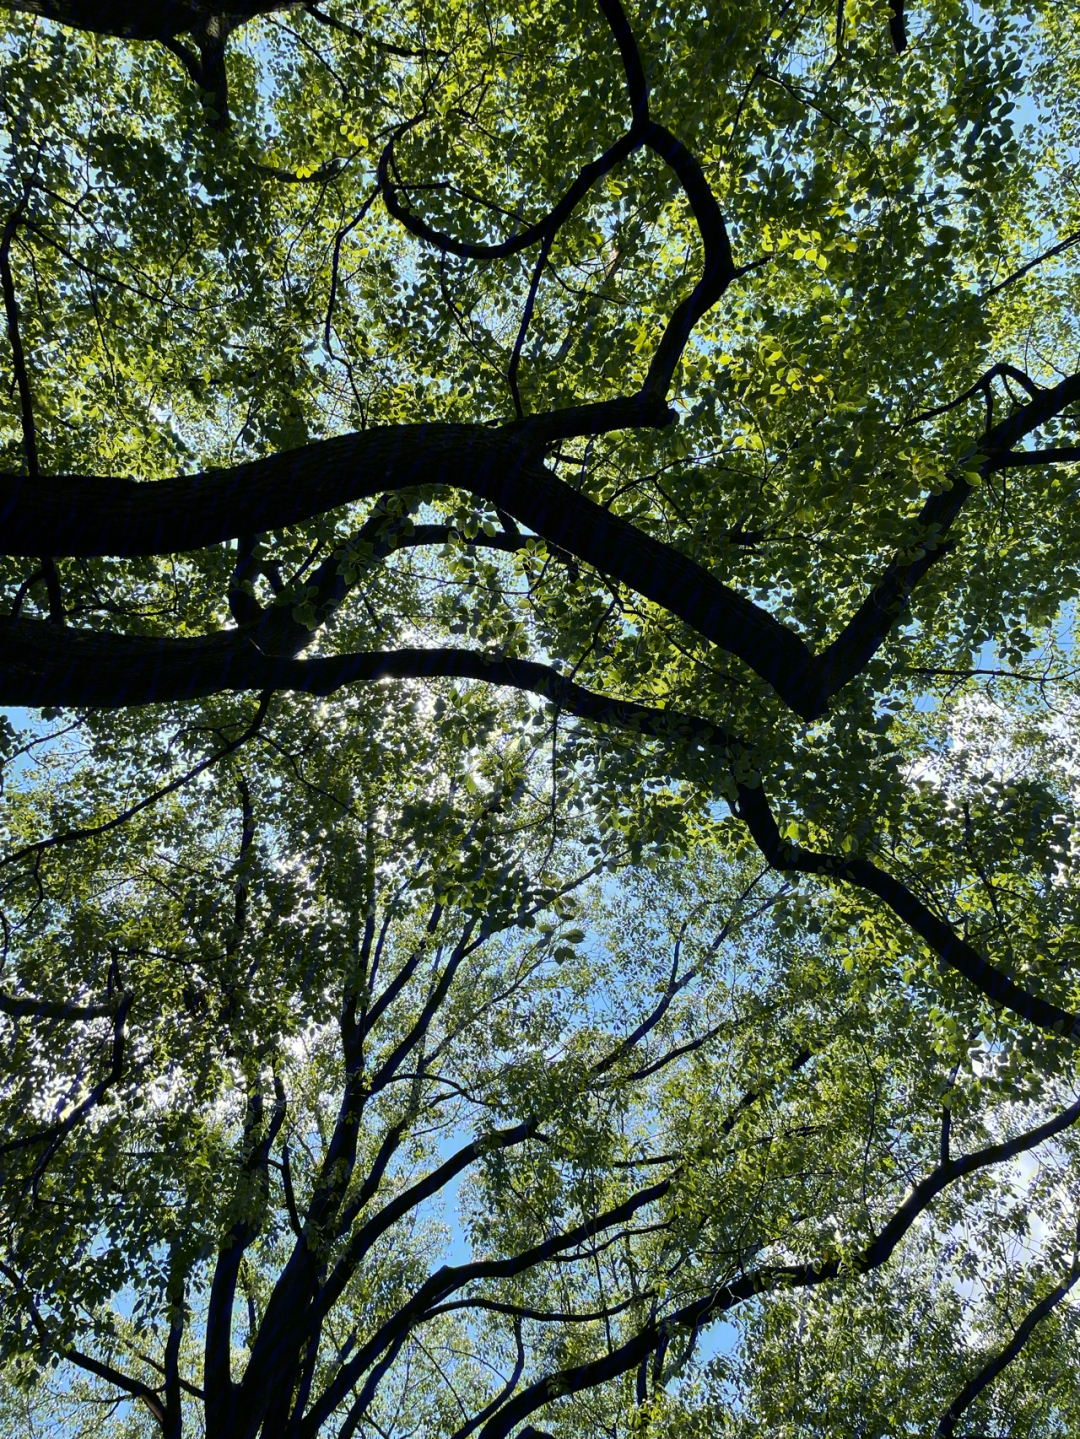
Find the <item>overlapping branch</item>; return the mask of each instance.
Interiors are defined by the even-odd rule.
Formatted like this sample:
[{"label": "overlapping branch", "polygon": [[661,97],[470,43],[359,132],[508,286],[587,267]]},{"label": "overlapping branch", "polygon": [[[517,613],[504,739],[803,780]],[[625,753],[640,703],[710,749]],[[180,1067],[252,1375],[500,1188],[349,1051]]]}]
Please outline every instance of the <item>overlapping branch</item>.
[{"label": "overlapping branch", "polygon": [[109,1068],[105,1074],[80,1101],[58,1120],[28,1134],[18,1136],[0,1143],[0,1156],[40,1145],[44,1146],[36,1159],[28,1183],[35,1191],[51,1160],[64,1141],[95,1108],[102,1103],[110,1089],[119,1082],[123,1075],[127,1033],[127,1022],[133,996],[129,991],[121,994],[112,1014],[113,1026]]},{"label": "overlapping branch", "polygon": [[[16,476],[0,483],[0,516],[5,526],[4,548],[11,553],[138,554],[175,552],[288,525],[354,500],[426,485],[459,487],[489,501],[559,549],[635,589],[747,664],[799,715],[812,720],[861,671],[898,622],[916,585],[948,551],[947,536],[975,487],[958,474],[948,489],[928,499],[913,522],[912,543],[886,566],[860,607],[831,643],[816,657],[799,636],[689,558],[574,490],[543,465],[530,447],[548,437],[545,421],[558,421],[558,415],[523,420],[500,431],[481,426],[442,424],[389,427],[342,436],[222,471],[146,484],[123,480],[65,478],[31,485]],[[91,699],[72,673],[71,685],[60,684],[57,640],[45,642],[30,621],[0,622],[0,652],[7,661],[0,701],[19,704],[133,704],[123,674],[98,672]],[[1073,375],[1031,399],[987,433],[976,461],[983,476],[1026,460],[1014,445],[1080,399],[1080,375]],[[185,653],[191,697],[233,687],[218,664],[232,640],[159,642],[163,673]],[[76,648],[66,655],[78,671],[78,646],[97,646],[100,662],[136,656],[134,638],[85,634],[69,641]],[[666,404],[633,400],[608,413],[613,424],[665,424]],[[1076,458],[1069,452],[1042,452],[1045,462]],[[589,406],[570,428],[594,421]],[[236,649],[231,669],[244,666]]]},{"label": "overlapping branch", "polygon": [[716,1319],[746,1301],[767,1293],[795,1288],[813,1288],[840,1278],[846,1272],[865,1274],[886,1264],[907,1232],[940,1193],[961,1178],[999,1164],[1031,1150],[1075,1124],[1080,1117],[1080,1100],[1052,1119],[1006,1142],[990,1145],[961,1158],[938,1165],[916,1187],[894,1213],[877,1238],[846,1263],[831,1256],[803,1264],[771,1265],[746,1273],[662,1317],[653,1317],[619,1347],[599,1358],[559,1370],[534,1381],[490,1419],[481,1431],[482,1439],[504,1439],[526,1419],[562,1396],[582,1392],[635,1369],[674,1333],[691,1331]]},{"label": "overlapping branch", "polygon": [[[197,640],[149,641],[113,636],[79,635],[88,642],[81,653],[73,633],[37,622],[37,626],[56,646],[54,663],[40,672],[40,697],[27,702],[56,703],[49,695],[65,691],[79,704],[137,704],[229,690],[289,690],[325,696],[346,685],[389,677],[419,679],[450,678],[475,680],[531,692],[569,713],[601,725],[659,738],[692,740],[723,752],[725,766],[734,754],[751,755],[754,746],[703,717],[655,708],[589,691],[545,664],[466,650],[409,648],[297,659],[262,655],[235,630]],[[809,851],[782,839],[763,790],[741,784],[737,809],[769,864],[782,871],[812,874],[831,882],[848,884],[871,892],[917,933],[939,957],[994,1002],[1050,1033],[1080,1038],[1080,1018],[1030,993],[995,967],[936,916],[905,886],[867,860]],[[103,676],[99,644],[123,672]],[[0,637],[0,661],[6,653]],[[6,698],[0,681],[0,703]]]}]

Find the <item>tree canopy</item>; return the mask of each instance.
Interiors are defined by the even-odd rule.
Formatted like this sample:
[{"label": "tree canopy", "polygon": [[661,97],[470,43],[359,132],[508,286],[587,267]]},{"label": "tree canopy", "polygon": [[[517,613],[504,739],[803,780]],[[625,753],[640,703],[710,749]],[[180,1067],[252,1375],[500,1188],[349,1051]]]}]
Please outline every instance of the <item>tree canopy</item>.
[{"label": "tree canopy", "polygon": [[0,744],[3,756],[0,1216],[0,1402],[12,1428],[216,1439],[450,1435],[1078,1435],[1077,1331],[1080,705],[1073,629],[1080,577],[1077,499],[1080,42],[1067,14],[1045,2],[623,4],[617,0],[272,3],[22,0],[0,9],[0,281],[5,311],[0,396]]}]

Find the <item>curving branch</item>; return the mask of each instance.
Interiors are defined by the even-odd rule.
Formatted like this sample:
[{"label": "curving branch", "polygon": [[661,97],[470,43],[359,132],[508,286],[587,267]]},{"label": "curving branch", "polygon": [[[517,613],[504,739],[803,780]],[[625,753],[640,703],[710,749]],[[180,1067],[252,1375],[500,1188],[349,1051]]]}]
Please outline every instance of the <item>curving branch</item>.
[{"label": "curving branch", "polygon": [[691,294],[677,306],[670,319],[655,353],[642,388],[643,395],[660,398],[666,395],[671,386],[675,370],[695,325],[718,301],[737,275],[725,222],[715,197],[696,158],[681,141],[662,125],[650,121],[642,130],[644,143],[674,171],[692,211],[704,247],[704,263],[701,275]]},{"label": "curving branch", "polygon": [[[749,601],[678,550],[650,536],[557,478],[520,440],[543,437],[545,428],[526,420],[506,434],[480,426],[436,424],[374,430],[330,440],[221,472],[146,486],[122,480],[95,483],[80,497],[74,485],[28,489],[15,480],[6,507],[0,486],[0,520],[6,508],[8,532],[29,541],[62,524],[66,549],[82,553],[177,551],[215,542],[215,536],[264,532],[357,499],[434,484],[460,488],[482,497],[552,544],[662,605],[715,643],[742,658],[777,690],[796,712],[809,716],[818,700],[812,651],[767,610]],[[20,628],[0,623],[0,645],[9,660],[0,700],[28,705],[55,702],[26,697],[14,699],[44,658],[31,652],[32,623],[23,620]],[[192,674],[198,693],[212,693]],[[146,491],[160,492],[147,507]],[[87,514],[91,493],[98,504]],[[667,422],[666,405],[656,407]],[[102,692],[108,676],[99,675]]]},{"label": "curving branch", "polygon": [[399,189],[389,177],[393,166],[395,137],[391,137],[381,154],[377,174],[379,189],[388,212],[412,234],[441,251],[466,259],[489,260],[508,258],[555,234],[567,220],[584,197],[625,159],[642,145],[642,139],[632,131],[619,138],[597,159],[583,166],[563,196],[544,217],[504,241],[492,243],[462,241],[429,225],[405,207],[399,197]]},{"label": "curving branch", "polygon": [[639,50],[627,16],[620,0],[598,0],[598,5],[606,20],[618,47],[624,70],[634,126],[644,126],[649,120],[649,90]]},{"label": "curving branch", "polygon": [[1041,393],[1040,387],[1035,384],[1026,373],[1017,367],[1005,362],[998,362],[993,365],[975,382],[955,398],[924,411],[919,412],[905,423],[909,425],[918,424],[950,412],[977,395],[986,395],[993,380],[999,377],[1005,379],[1011,378],[1021,385],[1033,399]]},{"label": "curving branch", "polygon": [[[144,1403],[159,1422],[164,1424],[164,1414],[159,1393],[106,1363],[70,1346],[63,1346],[59,1351],[65,1359]],[[18,1296],[42,1345],[44,1353],[52,1349],[52,1341],[47,1323],[34,1296],[22,1276],[9,1264],[0,1259],[0,1272]]]},{"label": "curving branch", "polygon": [[173,1439],[168,1434],[166,1426],[166,1409],[158,1392],[118,1370],[113,1366],[74,1348],[69,1348],[63,1351],[64,1358],[79,1368],[110,1384],[124,1393],[141,1400],[162,1429],[165,1439]]},{"label": "curving branch", "polygon": [[395,134],[386,144],[378,162],[378,184],[388,211],[413,235],[444,252],[466,259],[491,260],[506,258],[539,243],[542,247],[526,305],[526,313],[511,362],[510,383],[519,419],[522,410],[516,386],[517,357],[533,306],[539,277],[555,235],[584,197],[628,156],[643,147],[651,150],[674,171],[695,219],[705,252],[703,271],[691,295],[675,308],[651,363],[640,396],[663,399],[670,388],[674,372],[695,324],[720,298],[737,274],[726,227],[715,197],[695,156],[673,133],[650,118],[648,87],[637,43],[620,0],[598,0],[620,51],[632,113],[632,126],[597,159],[583,167],[562,197],[545,216],[504,241],[493,243],[463,241],[432,227],[405,207],[393,182]]},{"label": "curving branch", "polygon": [[1011,1340],[1001,1351],[983,1365],[941,1415],[936,1430],[936,1439],[952,1439],[956,1426],[963,1414],[994,1381],[1021,1353],[1035,1329],[1067,1296],[1080,1278],[1080,1267],[1074,1265],[1068,1276],[1031,1309],[1017,1328]]},{"label": "curving branch", "polygon": [[477,1429],[509,1399],[518,1385],[525,1366],[525,1353],[521,1326],[522,1314],[514,1314],[513,1328],[516,1347],[516,1358],[512,1372],[500,1392],[454,1433],[451,1439],[465,1439]]},{"label": "curving branch", "polygon": [[868,860],[812,851],[782,838],[763,789],[740,785],[737,810],[765,858],[779,871],[813,875],[834,883],[842,883],[871,892],[918,935],[941,960],[992,1001],[1047,1032],[1073,1039],[1080,1039],[1080,1017],[1032,994],[1002,973],[959,936],[951,926],[930,911],[907,887]]},{"label": "curving branch", "polygon": [[123,1074],[126,1039],[126,1026],[133,995],[129,992],[121,995],[113,1019],[113,1034],[109,1070],[76,1106],[61,1119],[35,1132],[0,1143],[0,1156],[43,1143],[45,1147],[37,1159],[28,1183],[35,1193],[49,1163],[65,1139],[104,1098],[110,1088],[120,1081]]}]

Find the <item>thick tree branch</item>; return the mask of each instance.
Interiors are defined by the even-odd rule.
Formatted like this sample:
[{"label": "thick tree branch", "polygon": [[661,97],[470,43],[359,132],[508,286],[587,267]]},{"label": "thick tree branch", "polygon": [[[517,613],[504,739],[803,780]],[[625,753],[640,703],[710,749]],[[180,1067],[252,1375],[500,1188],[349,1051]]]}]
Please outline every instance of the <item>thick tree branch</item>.
[{"label": "thick tree branch", "polygon": [[460,1149],[429,1174],[400,1193],[353,1234],[317,1300],[314,1315],[316,1321],[325,1316],[340,1297],[356,1268],[379,1237],[418,1205],[440,1191],[453,1179],[485,1154],[516,1147],[535,1135],[538,1130],[538,1121],[531,1118],[510,1128],[481,1135]]},{"label": "thick tree branch", "polygon": [[[642,1208],[667,1194],[673,1181],[672,1175],[636,1194],[606,1213],[598,1214],[578,1227],[504,1260],[474,1262],[465,1266],[444,1267],[431,1276],[412,1297],[350,1361],[304,1424],[303,1434],[313,1435],[322,1419],[349,1393],[369,1365],[390,1345],[399,1344],[412,1327],[450,1310],[471,1307],[488,1308],[517,1317],[554,1321],[558,1316],[520,1306],[506,1305],[475,1296],[450,1304],[439,1304],[439,1299],[481,1279],[511,1277],[588,1242],[591,1238],[628,1220]],[[719,1132],[728,1134],[741,1114],[760,1097],[760,1090],[745,1094],[719,1127]],[[609,1317],[628,1308],[635,1298],[606,1311],[599,1317]],[[810,1057],[806,1052],[797,1057],[790,1072],[796,1073]],[[371,1378],[361,1396],[365,1404],[370,1401]],[[571,1315],[570,1319],[584,1322],[587,1316]]]},{"label": "thick tree branch", "polygon": [[[174,547],[185,548],[189,540],[209,541],[204,522],[219,494],[223,508],[234,509],[239,492],[251,486],[253,533],[287,522],[300,494],[306,493],[305,509],[317,512],[348,500],[432,483],[454,485],[485,498],[548,541],[668,609],[712,641],[740,657],[770,683],[798,713],[809,714],[807,692],[813,685],[813,657],[803,642],[767,612],[716,579],[698,564],[572,489],[514,442],[477,427],[439,426],[437,434],[418,427],[395,464],[393,430],[326,441],[293,454],[294,469],[285,455],[233,470],[231,495],[227,496],[214,477],[207,477],[205,500],[191,492],[188,503],[203,506],[202,534],[182,534],[173,525]],[[27,620],[20,631],[0,620],[0,646],[8,666],[0,687],[0,700],[22,704],[73,703],[78,684],[65,688],[56,683],[54,700],[32,698],[33,683],[17,683],[36,669]],[[131,528],[121,510],[141,503],[135,491],[159,488],[131,484],[111,534],[129,550]],[[70,543],[82,552],[103,550],[98,537],[73,528],[84,508],[80,502],[71,511]],[[204,666],[189,643],[191,695],[211,693],[197,674],[211,675],[214,665]],[[88,703],[108,704],[107,688],[124,688],[121,675],[99,673],[94,686],[103,697]],[[326,478],[335,465],[348,465],[352,480],[327,493]],[[40,510],[37,498],[19,494],[10,507],[16,533],[23,498]],[[119,642],[118,636],[83,637],[74,643],[104,646]],[[167,534],[171,505],[160,508],[152,521]],[[355,476],[365,450],[372,463],[363,481]],[[325,504],[312,503],[321,480]],[[214,639],[215,645],[243,644],[240,636],[234,641]],[[180,500],[176,482],[161,482]],[[314,464],[316,450],[324,451],[325,465]],[[281,501],[268,513],[275,488]],[[181,655],[176,647],[159,653]]]},{"label": "thick tree branch", "polygon": [[643,126],[649,121],[649,90],[639,50],[633,35],[628,18],[620,0],[598,0],[598,5],[610,28],[618,46],[627,84],[628,97],[630,101],[634,126]]},{"label": "thick tree branch", "polygon": [[31,191],[28,184],[19,204],[6,222],[0,242],[0,284],[2,288],[12,360],[20,403],[24,453],[27,475],[33,483],[40,474],[33,402],[20,328],[19,311],[10,262],[11,245]]},{"label": "thick tree branch", "polygon": [[1047,464],[1072,463],[1080,460],[1080,447],[1070,446],[1068,447],[1055,447],[1026,451],[1008,451],[996,457],[993,466],[995,471],[1010,468],[1033,467]]},{"label": "thick tree branch", "polygon": [[222,21],[235,27],[259,15],[297,7],[294,0],[3,0],[4,8],[39,16],[65,26],[101,35],[136,40],[155,40],[182,33],[194,33],[213,23]]},{"label": "thick tree branch", "polygon": [[[818,708],[859,673],[881,646],[905,610],[913,590],[933,566],[950,551],[944,541],[975,487],[959,474],[952,476],[951,488],[928,498],[912,525],[911,544],[888,564],[866,599],[836,639],[820,655],[815,666]],[[1080,374],[1071,375],[1054,387],[1042,391],[995,426],[980,441],[980,453],[971,457],[983,478],[1009,465],[1014,444],[1080,400]]]},{"label": "thick tree branch", "polygon": [[[236,1289],[243,1255],[260,1231],[267,1190],[269,1152],[286,1117],[285,1093],[278,1082],[273,1110],[264,1128],[264,1099],[257,1084],[249,1095],[244,1124],[245,1155],[239,1177],[241,1215],[230,1226],[219,1247],[207,1308],[204,1350],[204,1374],[206,1426],[209,1439],[230,1435],[237,1410],[237,1387],[231,1379],[231,1328]],[[248,1189],[254,1189],[254,1213]]]},{"label": "thick tree branch", "polygon": [[165,1409],[157,1392],[117,1370],[112,1366],[71,1347],[62,1352],[68,1361],[130,1395],[141,1400],[165,1432]]},{"label": "thick tree branch", "polygon": [[[124,480],[52,480],[30,487],[17,476],[0,485],[7,550],[12,553],[140,554],[178,551],[220,541],[232,532],[256,533],[286,525],[357,499],[429,484],[459,487],[488,500],[545,539],[667,609],[712,642],[743,659],[798,715],[811,720],[862,669],[895,626],[914,587],[947,550],[944,539],[974,487],[957,475],[950,489],[928,499],[913,523],[913,545],[891,562],[842,633],[818,656],[768,612],[715,579],[698,564],[573,490],[538,462],[520,440],[535,444],[548,437],[543,423],[557,416],[525,420],[500,432],[480,426],[438,424],[396,427],[344,436],[219,472],[144,485]],[[79,684],[79,650],[58,652],[56,639],[44,645],[28,620],[21,629],[0,620],[0,658],[6,661],[0,703],[124,705],[179,696],[169,690],[182,668],[190,696],[251,685],[240,637],[166,643],[88,634],[66,642],[98,648],[95,676]],[[983,442],[982,473],[1008,467],[1015,443],[1080,399],[1080,374],[1040,394],[992,429]],[[150,692],[137,697],[138,681],[106,668],[119,662],[123,644]],[[148,665],[161,671],[161,692],[146,684]],[[667,409],[661,403],[649,423],[666,423]]]},{"label": "thick tree branch", "polygon": [[889,20],[889,30],[894,52],[898,55],[903,54],[907,46],[907,40],[905,16],[905,0],[890,0],[891,8],[891,14]]},{"label": "thick tree branch", "polygon": [[[62,25],[100,35],[138,41],[158,41],[179,59],[193,82],[212,96],[215,128],[224,128],[228,122],[228,97],[225,49],[228,36],[247,21],[271,12],[299,8],[298,0],[2,0],[4,8],[36,15]],[[197,47],[197,55],[176,36],[190,34]]]},{"label": "thick tree branch", "polygon": [[[305,1239],[297,1245],[268,1302],[250,1360],[234,1400],[239,1412],[262,1415],[283,1373],[291,1373],[297,1356],[311,1336],[319,1331],[372,1244],[405,1215],[433,1195],[486,1152],[519,1145],[536,1132],[536,1120],[527,1120],[522,1124],[475,1139],[426,1176],[403,1191],[352,1235],[324,1284],[313,1295],[311,1282],[317,1263]],[[358,1354],[365,1362],[357,1369],[355,1359],[345,1368],[353,1377],[343,1386],[330,1385],[337,1397],[328,1403],[326,1389],[312,1412],[321,1415],[311,1432],[315,1432],[354,1386],[368,1364],[384,1351],[385,1344],[373,1349],[370,1341]],[[301,1435],[309,1432],[311,1416],[301,1424]],[[387,1334],[387,1345],[394,1340],[397,1330]]]},{"label": "thick tree branch", "polygon": [[164,1413],[162,1419],[163,1439],[182,1439],[182,1404],[181,1393],[183,1385],[179,1370],[179,1356],[184,1327],[184,1294],[182,1285],[180,1292],[174,1299],[164,1357],[165,1399]]},{"label": "thick tree branch", "polygon": [[79,1005],[64,1001],[56,1001],[26,996],[14,995],[0,991],[0,1012],[14,1019],[29,1017],[76,1021],[83,1021],[112,1016],[113,1007],[107,1004],[95,1005]]}]

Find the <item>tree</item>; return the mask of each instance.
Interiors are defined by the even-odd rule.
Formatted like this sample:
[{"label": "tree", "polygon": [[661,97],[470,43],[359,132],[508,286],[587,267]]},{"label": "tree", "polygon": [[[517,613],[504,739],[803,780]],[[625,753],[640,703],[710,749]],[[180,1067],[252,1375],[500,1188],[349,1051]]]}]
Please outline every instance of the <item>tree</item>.
[{"label": "tree", "polygon": [[[475,686],[432,712],[421,692],[328,709],[304,698],[268,697],[250,720],[246,748],[218,714],[214,766],[137,813],[117,813],[118,793],[205,745],[213,714],[170,732],[154,717],[94,715],[48,744],[40,775],[10,795],[11,827],[25,853],[9,865],[4,900],[21,989],[0,997],[17,1043],[5,1069],[3,1171],[8,1366],[26,1384],[52,1358],[99,1385],[60,1391],[66,1405],[130,1394],[165,1435],[198,1417],[208,1434],[515,1433],[535,1417],[569,1435],[597,1423],[667,1432],[681,1415],[711,1412],[668,1393],[712,1321],[741,1309],[768,1330],[748,1371],[752,1420],[801,1416],[774,1368],[789,1348],[793,1295],[809,1295],[811,1323],[869,1327],[861,1364],[848,1349],[851,1418],[865,1421],[877,1328],[921,1336],[920,1307],[949,1305],[924,1270],[954,1266],[992,1307],[1004,1281],[1033,1287],[1037,1304],[1075,1279],[1075,1101],[1013,1045],[971,1049],[924,981],[898,985],[875,970],[879,940],[825,909],[797,947],[788,938],[799,898],[754,857],[731,858],[729,827],[702,807],[686,853],[634,867],[618,829],[601,849],[589,748],[574,749],[549,771],[553,720],[516,710],[533,740],[493,740],[515,720]],[[934,1418],[955,1399],[961,1307],[955,1299],[906,1406]],[[469,1248],[446,1263],[432,1202],[461,1176]],[[1033,1274],[1006,1245],[1032,1213],[1049,1229]],[[1050,1151],[1021,1210],[1010,1202],[1011,1161]],[[632,815],[636,843],[671,824],[670,791]],[[928,1216],[948,1234],[966,1225],[983,1251],[976,1262],[919,1229]],[[803,1393],[826,1395],[825,1426],[837,1424],[837,1398],[802,1376]],[[993,1361],[1017,1298],[987,1331]],[[1037,1099],[1017,1102],[1017,1078],[1041,1082]],[[1065,1327],[1049,1362],[1064,1374]],[[809,1355],[830,1353],[812,1326]]]},{"label": "tree", "polygon": [[[497,1070],[506,1125],[462,1147],[491,1193],[490,1264],[573,1235],[572,1312],[548,1349],[518,1272],[482,1272],[510,1287],[463,1296],[493,1315],[514,1380],[479,1432],[588,1421],[560,1393],[650,1414],[706,1321],[743,1303],[786,1334],[778,1291],[874,1283],[919,1214],[978,1179],[1072,1124],[1067,1081],[1077,1029],[1074,892],[1062,865],[1072,827],[1072,772],[1058,757],[1018,785],[974,775],[956,790],[928,779],[953,712],[927,710],[928,696],[995,685],[1033,726],[1031,694],[1069,698],[1069,606],[1075,601],[1073,287],[1076,38],[1051,11],[743,6],[720,14],[604,3],[534,8],[140,8],[51,7],[56,26],[11,14],[2,97],[8,141],[0,263],[12,380],[4,405],[2,703],[70,714],[93,762],[13,809],[6,1010],[19,1035],[7,1098],[16,1126],[10,1184],[14,1345],[65,1356],[138,1395],[177,1433],[200,1251],[216,1232],[209,1317],[252,1289],[252,1355],[234,1391],[226,1321],[207,1317],[203,1395],[208,1433],[278,1432],[336,1394],[317,1298],[380,1181],[378,1152],[339,1183],[334,1130],[277,1212],[294,1225],[292,1259],[261,1225],[294,1091],[336,1074],[346,1129],[360,944],[320,995],[266,961],[267,1010],[238,1055],[201,1052],[189,1036],[207,996],[171,980],[145,929],[169,890],[159,866],[221,877],[226,786],[246,795],[232,915],[191,889],[171,923],[213,978],[216,1046],[244,1000],[251,794],[270,806],[283,916],[304,908],[289,866],[336,805],[382,854],[415,850],[423,877],[401,900],[348,897],[364,845],[350,832],[318,895],[342,926],[388,923],[400,972],[456,975],[471,949],[546,913],[583,863],[705,864],[739,895],[759,869],[775,953],[753,993],[764,1017],[745,1042],[723,1035],[724,1083],[695,1089],[690,1058],[661,1102],[627,1079],[626,1112],[661,1135],[687,1117],[662,1180],[638,1183],[635,1152],[612,1149],[606,1061],[656,1007],[570,1046],[581,1112],[556,1105],[538,1045],[521,1079],[494,1036],[467,1061]],[[135,1271],[87,1264],[112,1220],[91,1204],[76,1231],[40,1220],[44,1184],[100,1198],[135,1101],[127,1028],[152,1024],[151,993],[190,1061],[144,1028],[140,1063],[183,1072],[204,1138],[189,1161],[232,1176],[223,1196],[178,1179],[182,1217],[147,1198],[156,1282],[137,1272],[175,1335],[139,1378],[77,1345],[77,1320]],[[482,850],[431,820],[430,765],[456,774],[453,745],[537,718],[553,759],[549,836],[531,851],[484,829]],[[388,1349],[341,1356],[338,1372],[367,1374],[340,1423],[367,1423],[379,1380],[416,1359],[423,1323],[475,1356],[479,1320],[427,1312],[453,1300],[408,1262],[391,1295],[336,1294],[370,1322],[385,1304]],[[756,1169],[755,1139],[721,1177],[702,1158],[702,1133],[816,1133],[828,1111],[837,1132],[796,1180]],[[325,738],[315,697],[360,734],[400,725],[402,759],[378,804],[337,789],[359,752]],[[639,1202],[666,1237],[632,1252],[615,1302],[577,1277],[599,1223],[624,1225]],[[903,1167],[885,1145],[854,1211],[837,1187],[888,1113],[906,1135]],[[425,681],[469,723],[400,710],[385,681]],[[327,1018],[327,992],[340,1009],[339,1049],[285,1058],[286,1039]],[[434,1102],[422,1070],[404,1128],[380,1110],[381,1132],[446,1173],[408,1130]],[[467,886],[442,908],[435,876],[459,871],[518,875],[511,895]],[[478,993],[530,953],[526,936],[464,969]],[[92,874],[115,849],[116,901],[100,921]],[[48,1123],[31,1097],[42,1074],[71,1098]],[[259,942],[283,964],[285,923],[269,900]],[[1058,1274],[1035,1275],[1031,1313],[1073,1273],[1060,1244]],[[521,1167],[549,1207],[526,1219],[513,1198]],[[309,742],[331,782],[316,804],[301,766]],[[229,1062],[246,1110],[214,1116]],[[315,1134],[319,1105],[303,1100],[290,1133]],[[658,1041],[682,973],[677,963],[661,990]],[[852,1077],[869,1050],[881,1056],[869,1088]],[[839,1078],[810,1077],[822,1043]],[[496,1402],[474,1376],[465,1409]],[[677,1247],[679,1294],[658,1280]],[[851,1036],[824,1020],[840,994]],[[958,1394],[921,1390],[943,1416]],[[586,1037],[589,1007],[560,1021]]]}]

